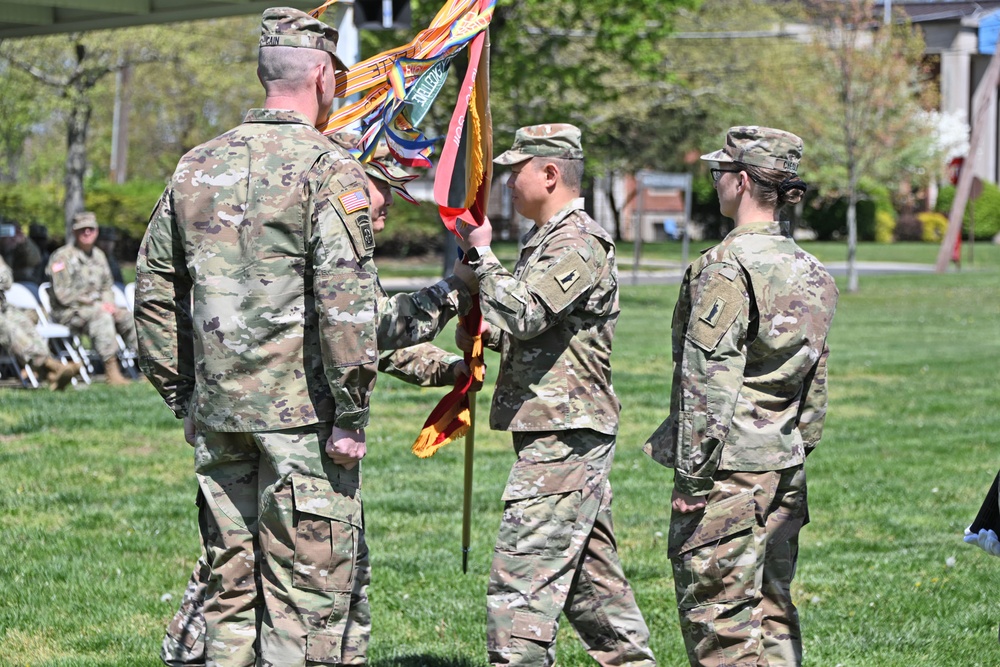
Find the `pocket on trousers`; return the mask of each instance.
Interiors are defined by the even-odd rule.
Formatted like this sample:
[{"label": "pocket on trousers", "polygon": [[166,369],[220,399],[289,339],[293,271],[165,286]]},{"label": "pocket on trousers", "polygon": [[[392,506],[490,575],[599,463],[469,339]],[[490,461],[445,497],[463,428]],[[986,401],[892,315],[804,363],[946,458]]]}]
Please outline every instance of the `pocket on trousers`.
[{"label": "pocket on trousers", "polygon": [[503,497],[505,506],[497,543],[498,549],[514,553],[547,555],[552,556],[565,553],[569,548],[578,522],[584,487],[587,479],[587,464],[583,462],[515,466],[510,475]]},{"label": "pocket on trousers", "polygon": [[293,584],[296,588],[323,591],[350,591],[352,586],[358,545],[359,532],[363,527],[361,502],[359,497],[346,496],[336,491],[327,480],[292,474],[291,478],[295,512],[295,541],[293,571]]},{"label": "pocket on trousers", "polygon": [[556,640],[556,630],[555,621],[529,612],[518,611],[514,613],[511,636],[527,639],[544,644],[550,644]]},{"label": "pocket on trousers", "polygon": [[758,593],[759,581],[755,507],[752,494],[743,492],[716,503],[710,503],[703,512],[684,515],[675,513],[672,519],[669,548],[678,600],[681,609],[689,609],[706,604],[729,603],[754,598]]}]

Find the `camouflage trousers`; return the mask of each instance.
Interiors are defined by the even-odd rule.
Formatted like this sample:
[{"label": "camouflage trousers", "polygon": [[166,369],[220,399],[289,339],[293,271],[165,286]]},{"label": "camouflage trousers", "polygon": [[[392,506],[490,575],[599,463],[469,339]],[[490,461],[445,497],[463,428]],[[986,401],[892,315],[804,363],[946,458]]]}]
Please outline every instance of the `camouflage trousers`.
[{"label": "camouflage trousers", "polygon": [[511,471],[503,496],[505,507],[495,548],[487,594],[487,644],[489,660],[494,665],[548,666],[554,664],[556,635],[561,611],[565,614],[592,657],[601,665],[656,665],[648,644],[649,632],[618,558],[611,513],[612,494],[608,476],[614,455],[615,437],[583,429],[557,432],[513,434],[518,460]]},{"label": "camouflage trousers", "polygon": [[791,599],[791,583],[795,573],[800,529],[808,521],[806,475],[802,465],[778,471],[758,472],[718,472],[705,510],[688,514],[672,513],[669,546],[682,633],[691,666],[700,667],[799,666],[802,660],[801,637],[797,611]]},{"label": "camouflage trousers", "polygon": [[105,311],[99,304],[77,308],[57,311],[53,312],[53,319],[76,332],[82,332],[91,338],[95,350],[103,361],[116,356],[119,350],[116,333],[121,335],[126,345],[131,349],[137,349],[136,335],[132,314],[124,309],[116,308],[114,315]]},{"label": "camouflage trousers", "polygon": [[284,667],[325,664],[364,665],[370,633],[370,620],[367,590],[371,577],[364,535],[359,465],[350,471],[335,464],[323,451],[332,426],[321,424],[282,431],[254,433],[197,433],[195,457],[202,502],[199,517],[208,575],[204,598],[205,664],[211,667],[247,666]]},{"label": "camouflage trousers", "polygon": [[0,347],[9,350],[21,365],[30,364],[36,367],[41,367],[51,354],[44,340],[39,334],[34,323],[23,310],[12,306],[6,306],[0,313]]}]

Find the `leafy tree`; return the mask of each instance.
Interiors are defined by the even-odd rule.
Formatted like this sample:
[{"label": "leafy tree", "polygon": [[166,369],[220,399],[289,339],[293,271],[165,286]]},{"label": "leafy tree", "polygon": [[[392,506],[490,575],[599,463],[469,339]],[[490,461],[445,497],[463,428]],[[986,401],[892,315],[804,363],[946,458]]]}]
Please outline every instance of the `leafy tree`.
[{"label": "leafy tree", "polygon": [[858,291],[858,277],[855,261],[857,242],[857,209],[860,179],[866,176],[876,180],[896,180],[908,160],[923,159],[925,152],[915,147],[930,133],[922,107],[933,105],[931,87],[923,85],[921,63],[924,46],[923,38],[908,22],[898,17],[890,26],[882,25],[872,19],[878,15],[871,0],[823,0],[810,3],[809,16],[822,31],[817,33],[809,54],[815,74],[798,82],[802,87],[790,106],[811,138],[811,164],[823,165],[817,172],[825,182],[835,186],[847,196],[848,264],[848,291]]}]

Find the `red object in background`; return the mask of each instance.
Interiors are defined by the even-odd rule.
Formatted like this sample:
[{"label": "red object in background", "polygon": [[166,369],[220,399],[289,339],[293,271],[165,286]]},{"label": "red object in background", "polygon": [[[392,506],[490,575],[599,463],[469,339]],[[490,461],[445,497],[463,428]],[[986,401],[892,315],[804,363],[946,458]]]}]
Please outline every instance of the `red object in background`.
[{"label": "red object in background", "polygon": [[953,186],[957,186],[960,174],[964,161],[964,157],[953,157],[948,166],[949,172],[949,178],[950,182]]}]

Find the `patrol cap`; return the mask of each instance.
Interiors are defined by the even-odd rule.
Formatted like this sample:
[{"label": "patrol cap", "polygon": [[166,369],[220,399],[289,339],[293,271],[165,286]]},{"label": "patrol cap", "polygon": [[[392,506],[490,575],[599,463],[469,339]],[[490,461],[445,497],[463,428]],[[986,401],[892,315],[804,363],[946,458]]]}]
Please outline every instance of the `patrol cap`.
[{"label": "patrol cap", "polygon": [[286,7],[273,7],[265,10],[262,15],[260,47],[281,46],[309,48],[325,51],[331,55],[337,69],[345,72],[348,68],[338,57],[336,51],[339,35],[337,30],[306,13],[297,9]]},{"label": "patrol cap", "polygon": [[[418,176],[408,173],[396,164],[386,144],[382,141],[377,147],[368,162],[361,163],[368,177],[387,183],[393,191],[405,200],[411,203],[418,203],[405,188],[405,184]],[[333,142],[356,155],[358,154],[358,146],[362,138],[361,133],[348,130],[341,130],[328,136]]]},{"label": "patrol cap", "polygon": [[535,157],[548,157],[566,159],[584,159],[581,141],[581,131],[575,125],[559,123],[557,124],[545,124],[523,127],[516,131],[514,142],[511,148],[493,160],[498,165],[513,165]]},{"label": "patrol cap", "polygon": [[730,128],[726,135],[726,144],[724,148],[701,156],[701,160],[710,162],[727,163],[737,162],[769,169],[773,169],[795,174],[803,152],[803,142],[798,136],[778,129],[756,126],[739,126]]},{"label": "patrol cap", "polygon": [[85,211],[76,214],[73,218],[72,230],[75,231],[88,228],[98,229],[98,226],[96,216],[93,212]]}]

